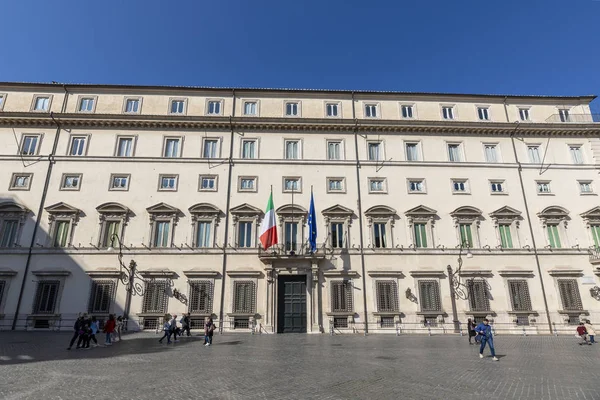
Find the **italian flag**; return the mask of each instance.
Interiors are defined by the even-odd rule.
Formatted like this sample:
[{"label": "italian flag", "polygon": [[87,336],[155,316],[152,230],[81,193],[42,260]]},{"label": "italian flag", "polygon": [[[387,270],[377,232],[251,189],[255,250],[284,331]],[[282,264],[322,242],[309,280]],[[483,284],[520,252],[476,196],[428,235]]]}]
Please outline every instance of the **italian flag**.
[{"label": "italian flag", "polygon": [[274,245],[278,243],[276,220],[275,210],[273,205],[272,192],[271,192],[266,209],[264,218],[261,225],[260,236],[260,240],[262,245],[265,250]]}]

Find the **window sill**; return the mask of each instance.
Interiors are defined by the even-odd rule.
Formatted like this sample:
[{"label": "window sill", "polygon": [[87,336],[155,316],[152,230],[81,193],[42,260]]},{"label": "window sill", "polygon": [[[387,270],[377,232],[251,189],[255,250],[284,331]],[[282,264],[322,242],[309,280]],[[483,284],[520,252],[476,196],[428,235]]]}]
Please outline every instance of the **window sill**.
[{"label": "window sill", "polygon": [[572,315],[589,315],[589,311],[585,310],[559,310],[557,311],[559,314]]},{"label": "window sill", "polygon": [[539,193],[538,191],[537,195],[542,196],[553,196],[556,194],[552,193]]},{"label": "window sill", "polygon": [[500,196],[505,196],[510,195],[506,192],[490,192],[491,195]]},{"label": "window sill", "polygon": [[454,192],[453,190],[452,194],[455,195],[471,195],[471,193],[469,192]]},{"label": "window sill", "polygon": [[478,316],[485,315],[492,315],[496,314],[494,311],[490,310],[486,311],[470,311],[466,312],[466,314],[471,315],[480,315]]},{"label": "window sill", "polygon": [[540,314],[536,311],[528,310],[530,311],[507,311],[507,314],[512,315],[538,315]]},{"label": "window sill", "polygon": [[599,194],[595,193],[580,193],[581,196],[596,196]]},{"label": "window sill", "polygon": [[446,313],[443,311],[440,310],[436,311],[420,311],[416,313],[416,315],[429,316],[446,316]]},{"label": "window sill", "polygon": [[382,194],[380,195],[389,194],[385,191],[369,191],[369,194]]},{"label": "window sill", "polygon": [[409,191],[408,194],[417,194],[424,195],[428,193],[425,191]]},{"label": "window sill", "polygon": [[231,312],[233,313],[228,313],[227,316],[232,317],[251,317],[255,317],[256,315],[256,313],[241,313]]},{"label": "window sill", "polygon": [[329,316],[340,317],[349,317],[354,315],[354,312],[352,311],[346,311],[344,312],[328,312],[325,314]]},{"label": "window sill", "polygon": [[154,313],[150,312],[145,312],[147,313],[137,313],[136,315],[140,317],[153,317],[151,318],[158,317],[156,318],[164,317],[166,313],[167,312],[158,312]]},{"label": "window sill", "polygon": [[398,316],[402,314],[402,312],[398,311],[387,311],[383,312],[373,312],[373,315],[376,316]]}]

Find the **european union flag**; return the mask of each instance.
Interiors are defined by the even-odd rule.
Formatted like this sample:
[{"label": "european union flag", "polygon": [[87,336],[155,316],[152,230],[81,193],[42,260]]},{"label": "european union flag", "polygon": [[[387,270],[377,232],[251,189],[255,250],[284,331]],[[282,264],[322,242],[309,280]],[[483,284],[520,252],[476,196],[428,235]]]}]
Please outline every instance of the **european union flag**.
[{"label": "european union flag", "polygon": [[309,213],[308,218],[309,238],[310,248],[313,253],[317,250],[317,246],[316,242],[317,234],[316,215],[315,210],[313,194],[311,190],[311,197]]}]

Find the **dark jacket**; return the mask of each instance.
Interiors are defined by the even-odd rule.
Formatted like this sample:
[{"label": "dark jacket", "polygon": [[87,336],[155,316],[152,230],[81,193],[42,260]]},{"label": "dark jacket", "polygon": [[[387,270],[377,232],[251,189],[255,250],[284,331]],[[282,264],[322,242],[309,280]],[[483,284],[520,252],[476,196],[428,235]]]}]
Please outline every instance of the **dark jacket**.
[{"label": "dark jacket", "polygon": [[79,332],[83,326],[83,317],[78,317],[74,324],[74,331]]},{"label": "dark jacket", "polygon": [[492,339],[492,329],[490,325],[485,325],[482,321],[475,329],[476,333],[488,339]]},{"label": "dark jacket", "polygon": [[205,323],[205,335],[209,336],[213,336],[213,331],[214,333],[215,326],[212,320],[208,321],[210,322]]}]

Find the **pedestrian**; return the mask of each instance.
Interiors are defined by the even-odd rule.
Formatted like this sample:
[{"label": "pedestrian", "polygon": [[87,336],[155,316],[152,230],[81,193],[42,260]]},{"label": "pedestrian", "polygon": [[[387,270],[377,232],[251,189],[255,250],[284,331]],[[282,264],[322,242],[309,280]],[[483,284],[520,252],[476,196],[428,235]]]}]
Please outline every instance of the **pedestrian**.
[{"label": "pedestrian", "polygon": [[78,338],[76,349],[85,348],[86,343],[88,339],[91,334],[90,323],[92,322],[86,317],[88,316],[84,315],[84,319],[82,320],[81,327],[79,333],[79,340]]},{"label": "pedestrian", "polygon": [[580,345],[588,344],[587,337],[587,331],[584,322],[580,322],[577,328],[576,327],[577,333],[577,334],[581,340],[579,344]]},{"label": "pedestrian", "polygon": [[590,321],[591,320],[586,320],[585,326],[587,335],[588,335],[589,339],[589,343],[590,345],[595,343],[595,331]]},{"label": "pedestrian", "polygon": [[115,337],[118,338],[118,341],[121,341],[121,332],[123,325],[123,318],[122,316],[118,316],[116,320],[116,324]]},{"label": "pedestrian", "polygon": [[112,345],[111,337],[114,331],[116,325],[114,316],[113,314],[109,314],[108,320],[104,325],[104,333],[106,333],[106,338],[105,345],[110,346],[108,345]]},{"label": "pedestrian", "polygon": [[481,342],[479,354],[480,358],[484,358],[483,354],[486,344],[489,345],[491,354],[494,361],[499,361],[495,354],[495,350],[493,340],[492,330],[488,319],[484,319],[483,322],[478,325],[475,329],[476,333],[480,336]]},{"label": "pedestrian", "polygon": [[467,322],[468,337],[469,343],[471,346],[473,344],[472,339],[476,337],[477,335],[475,331],[475,324],[471,318],[469,318]]},{"label": "pedestrian", "polygon": [[79,337],[81,328],[82,328],[83,317],[83,313],[80,313],[74,324],[74,334],[67,349],[67,350],[71,350],[72,347],[75,342]]},{"label": "pedestrian", "polygon": [[178,342],[178,341],[177,337],[179,333],[179,329],[177,325],[177,315],[175,314],[172,319],[170,324],[171,332],[173,336],[173,340],[174,342]]},{"label": "pedestrian", "polygon": [[164,333],[163,337],[158,342],[162,344],[162,342],[166,337],[167,339],[167,344],[171,344],[171,335],[170,318],[171,318],[170,314],[165,314],[164,319],[163,331]]},{"label": "pedestrian", "polygon": [[94,347],[98,347],[98,342],[96,336],[99,330],[99,322],[95,316],[93,316],[91,320],[91,326],[90,324],[91,332],[90,338],[94,343]]},{"label": "pedestrian", "polygon": [[191,335],[190,327],[190,323],[189,312],[188,314],[184,313],[180,321],[181,325],[181,335],[182,337],[184,333],[186,333],[189,338]]},{"label": "pedestrian", "polygon": [[211,317],[206,317],[205,320],[205,346],[211,346],[212,344],[212,339],[215,328],[215,325]]}]

